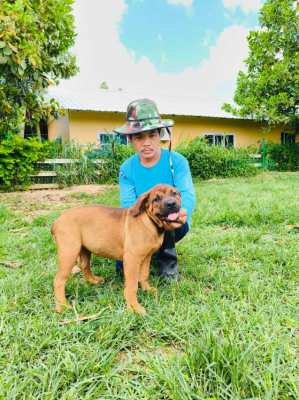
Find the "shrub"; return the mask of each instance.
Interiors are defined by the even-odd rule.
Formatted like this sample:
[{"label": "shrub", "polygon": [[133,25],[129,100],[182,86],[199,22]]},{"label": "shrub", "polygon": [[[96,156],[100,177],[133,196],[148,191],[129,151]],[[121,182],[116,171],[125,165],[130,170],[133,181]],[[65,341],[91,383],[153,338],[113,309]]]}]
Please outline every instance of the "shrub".
[{"label": "shrub", "polygon": [[101,183],[114,183],[118,182],[118,177],[120,166],[125,160],[131,156],[134,152],[131,146],[116,143],[112,143],[107,145],[102,148],[91,151],[85,153],[86,157],[91,160],[102,160],[102,164],[98,164],[100,179]]},{"label": "shrub", "polygon": [[245,149],[225,148],[221,146],[212,146],[207,144],[203,138],[197,138],[192,141],[180,145],[175,149],[188,159],[192,174],[203,179],[208,179],[216,177],[254,176],[258,172],[257,168],[252,163],[252,161],[249,155],[249,150]]},{"label": "shrub", "polygon": [[57,139],[54,141],[49,141],[45,142],[46,147],[47,145],[48,151],[48,157],[50,158],[79,159],[84,151],[83,150],[85,147],[73,141],[65,142],[67,143],[62,143],[61,140]]},{"label": "shrub", "polygon": [[112,183],[116,183],[118,180],[118,174],[121,163],[133,154],[133,150],[129,146],[113,143],[105,146],[99,149],[91,148],[84,151],[82,146],[74,143],[69,143],[65,144],[57,144],[51,147],[51,155],[60,158],[69,158],[74,159],[73,163],[58,166],[54,169],[57,174],[57,183],[62,186],[67,186],[79,184]]},{"label": "shrub", "polygon": [[268,144],[266,147],[266,154],[267,158],[271,160],[270,169],[273,169],[281,171],[295,171],[299,170],[299,142],[294,144],[288,144],[290,145],[282,144]]},{"label": "shrub", "polygon": [[0,186],[1,190],[10,190],[24,188],[30,184],[31,179],[30,175],[35,171],[36,162],[43,159],[47,154],[47,150],[45,146],[35,138],[25,139],[17,135],[12,135],[11,137],[1,141],[0,146]]},{"label": "shrub", "polygon": [[99,172],[95,163],[88,160],[81,155],[79,159],[74,160],[74,162],[66,164],[61,165],[57,165],[54,169],[57,175],[56,178],[56,182],[61,186],[67,186],[85,184],[92,184],[101,183],[100,180]]}]

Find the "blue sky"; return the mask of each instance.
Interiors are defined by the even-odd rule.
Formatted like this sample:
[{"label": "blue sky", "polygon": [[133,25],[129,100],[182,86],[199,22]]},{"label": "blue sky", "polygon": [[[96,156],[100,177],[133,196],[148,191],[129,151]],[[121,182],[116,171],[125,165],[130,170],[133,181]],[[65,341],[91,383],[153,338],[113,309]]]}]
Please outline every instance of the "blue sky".
[{"label": "blue sky", "polygon": [[241,25],[250,29],[257,25],[257,10],[248,11],[239,7],[226,9],[222,0],[194,0],[191,6],[187,7],[183,3],[175,5],[169,3],[165,0],[126,0],[127,8],[119,26],[120,40],[127,48],[133,51],[137,60],[145,56],[154,64],[159,72],[176,73],[187,67],[196,67],[203,60],[208,57],[210,47],[215,44],[220,33],[231,25]]},{"label": "blue sky", "polygon": [[106,81],[110,90],[121,90],[133,97],[139,96],[155,98],[163,95],[170,103],[179,97],[191,102],[221,108],[222,103],[233,98],[238,72],[245,69],[244,61],[248,55],[247,35],[251,29],[258,29],[258,12],[264,0],[80,0],[75,0],[74,12],[77,37],[74,49],[81,72],[70,80],[62,83],[60,87],[77,93],[81,90],[94,92],[100,90],[100,83]]}]

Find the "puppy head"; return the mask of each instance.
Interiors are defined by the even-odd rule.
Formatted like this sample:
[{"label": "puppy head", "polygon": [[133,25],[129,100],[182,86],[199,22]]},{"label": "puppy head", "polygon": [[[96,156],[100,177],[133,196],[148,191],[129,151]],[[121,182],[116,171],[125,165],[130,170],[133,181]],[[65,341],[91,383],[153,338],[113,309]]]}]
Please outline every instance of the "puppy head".
[{"label": "puppy head", "polygon": [[135,205],[131,208],[130,212],[132,216],[139,216],[142,212],[146,212],[151,219],[155,222],[158,227],[163,228],[167,227],[171,229],[171,223],[175,223],[179,218],[179,213],[181,205],[181,196],[178,190],[172,186],[168,185],[161,184],[156,186],[149,191],[140,196]]}]

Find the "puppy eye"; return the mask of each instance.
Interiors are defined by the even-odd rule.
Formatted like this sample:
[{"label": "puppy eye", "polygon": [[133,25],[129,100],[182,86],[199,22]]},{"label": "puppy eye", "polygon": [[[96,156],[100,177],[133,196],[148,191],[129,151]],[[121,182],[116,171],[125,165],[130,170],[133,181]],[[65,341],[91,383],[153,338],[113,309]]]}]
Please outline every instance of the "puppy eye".
[{"label": "puppy eye", "polygon": [[158,194],[154,199],[155,202],[157,202],[161,200],[161,198]]}]

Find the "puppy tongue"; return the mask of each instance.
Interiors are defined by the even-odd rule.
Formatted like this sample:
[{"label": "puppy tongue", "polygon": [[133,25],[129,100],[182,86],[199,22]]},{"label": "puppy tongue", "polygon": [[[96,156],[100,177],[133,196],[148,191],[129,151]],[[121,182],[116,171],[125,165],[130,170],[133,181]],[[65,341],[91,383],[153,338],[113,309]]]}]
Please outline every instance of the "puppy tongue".
[{"label": "puppy tongue", "polygon": [[167,219],[171,221],[176,221],[174,220],[178,219],[179,215],[178,211],[177,213],[172,213],[167,216]]}]

